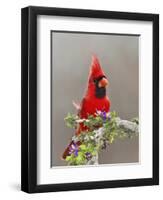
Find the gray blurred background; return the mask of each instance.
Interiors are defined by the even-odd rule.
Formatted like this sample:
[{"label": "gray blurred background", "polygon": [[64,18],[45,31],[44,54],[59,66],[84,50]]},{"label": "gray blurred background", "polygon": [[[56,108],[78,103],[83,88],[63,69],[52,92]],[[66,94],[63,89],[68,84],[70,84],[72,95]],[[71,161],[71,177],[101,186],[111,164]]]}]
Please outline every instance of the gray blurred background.
[{"label": "gray blurred background", "polygon": [[[127,35],[101,34],[97,34],[62,32],[52,32],[52,109],[52,142],[51,140],[52,147],[51,158],[52,166],[62,166],[67,165],[65,161],[61,160],[61,156],[65,148],[74,134],[73,129],[67,128],[64,122],[64,119],[68,112],[72,113],[76,113],[76,111],[72,104],[72,101],[79,102],[82,100],[87,83],[92,54],[96,54],[105,73],[109,80],[110,84],[109,88],[107,90],[107,94],[111,101],[111,111],[115,110],[122,119],[130,119],[138,116],[139,104],[138,106],[139,92],[138,90],[139,86],[138,76],[139,72],[138,70],[139,66],[138,47],[139,36]],[[130,163],[139,161],[139,137],[132,139],[118,140],[107,149],[101,152],[99,156],[99,164],[120,163]]]}]

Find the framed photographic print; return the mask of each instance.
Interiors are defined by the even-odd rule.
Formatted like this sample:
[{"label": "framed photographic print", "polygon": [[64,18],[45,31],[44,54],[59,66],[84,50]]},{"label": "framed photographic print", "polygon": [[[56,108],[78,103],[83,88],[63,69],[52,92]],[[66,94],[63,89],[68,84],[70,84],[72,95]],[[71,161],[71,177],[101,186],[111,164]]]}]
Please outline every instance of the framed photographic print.
[{"label": "framed photographic print", "polygon": [[42,192],[74,190],[106,188],[153,185],[159,185],[159,16],[155,14],[133,13],[91,10],[39,7],[30,6],[22,9],[22,94],[22,138],[21,143],[22,147],[21,166],[22,190],[29,193]]}]

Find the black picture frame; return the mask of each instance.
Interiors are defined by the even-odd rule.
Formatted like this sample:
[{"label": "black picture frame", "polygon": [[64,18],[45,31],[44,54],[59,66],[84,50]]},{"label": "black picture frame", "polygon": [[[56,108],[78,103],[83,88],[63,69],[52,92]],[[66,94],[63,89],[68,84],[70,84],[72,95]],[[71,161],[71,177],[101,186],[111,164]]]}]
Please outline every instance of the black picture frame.
[{"label": "black picture frame", "polygon": [[[126,12],[101,11],[97,10],[89,10],[75,9],[59,8],[41,7],[29,6],[31,7],[22,8],[21,15],[21,90],[21,190],[30,193],[44,192],[61,191],[73,190],[94,189],[106,188],[125,187],[136,186],[159,185],[159,14],[130,13]],[[147,21],[151,21],[153,24],[153,178],[147,178],[124,180],[103,181],[72,183],[56,184],[38,185],[37,182],[37,47],[37,15],[46,15],[65,16],[90,18],[115,19]]]}]

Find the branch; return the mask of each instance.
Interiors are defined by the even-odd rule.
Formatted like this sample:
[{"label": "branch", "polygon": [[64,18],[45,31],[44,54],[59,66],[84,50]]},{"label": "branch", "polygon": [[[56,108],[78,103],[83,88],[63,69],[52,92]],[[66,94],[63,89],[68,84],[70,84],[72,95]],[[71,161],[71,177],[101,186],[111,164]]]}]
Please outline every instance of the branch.
[{"label": "branch", "polygon": [[[139,132],[139,125],[136,123],[131,121],[125,120],[120,119],[122,118],[117,117],[116,120],[117,126],[126,133],[130,134],[131,137],[131,134],[137,135]],[[99,128],[101,129],[96,130],[95,139],[96,137],[95,142],[96,140],[96,145],[98,145],[103,138],[104,132],[104,128]],[[97,165],[98,163],[98,154],[96,154],[96,155],[92,157],[92,159],[87,162],[87,165]]]},{"label": "branch", "polygon": [[135,118],[135,121],[123,120],[121,118],[117,117],[116,120],[117,126],[125,131],[125,132],[130,133],[138,134],[139,132],[139,126],[137,121]]},{"label": "branch", "polygon": [[112,144],[116,139],[121,138],[130,138],[138,135],[139,131],[138,119],[130,120],[132,121],[126,120],[124,120],[117,116],[115,112],[106,113],[102,112],[97,112],[97,116],[89,116],[88,119],[81,119],[75,115],[68,114],[68,115],[65,119],[67,126],[74,128],[81,123],[82,123],[89,128],[88,131],[82,132],[80,135],[76,136],[76,135],[72,137],[72,141],[76,144],[80,143],[81,144],[76,147],[75,151],[79,153],[77,157],[76,154],[72,152],[71,156],[67,156],[66,161],[68,161],[69,166],[70,165],[97,165],[98,163],[98,155],[101,149],[105,149],[108,145]]}]

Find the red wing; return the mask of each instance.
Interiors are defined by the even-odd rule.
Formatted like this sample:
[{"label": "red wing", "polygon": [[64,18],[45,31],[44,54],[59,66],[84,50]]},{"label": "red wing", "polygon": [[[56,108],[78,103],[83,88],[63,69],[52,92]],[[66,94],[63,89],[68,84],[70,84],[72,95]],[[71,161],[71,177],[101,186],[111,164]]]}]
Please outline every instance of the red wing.
[{"label": "red wing", "polygon": [[[86,118],[86,114],[85,110],[86,100],[84,97],[80,105],[81,108],[79,112],[78,111],[78,116],[81,118]],[[76,130],[75,134],[78,135],[82,132],[80,131],[86,130],[86,128],[85,128],[83,123],[79,123],[81,124],[78,124],[77,128],[76,126]]]},{"label": "red wing", "polygon": [[86,116],[84,115],[86,115],[85,111],[86,99],[84,97],[83,99],[80,106],[81,108],[79,112],[78,113],[79,117],[81,118],[85,118]]}]

